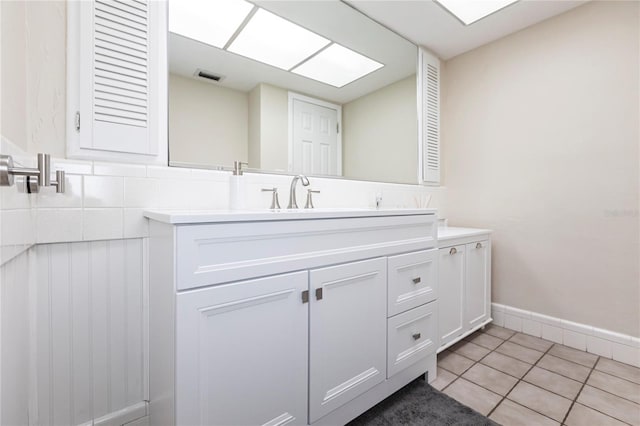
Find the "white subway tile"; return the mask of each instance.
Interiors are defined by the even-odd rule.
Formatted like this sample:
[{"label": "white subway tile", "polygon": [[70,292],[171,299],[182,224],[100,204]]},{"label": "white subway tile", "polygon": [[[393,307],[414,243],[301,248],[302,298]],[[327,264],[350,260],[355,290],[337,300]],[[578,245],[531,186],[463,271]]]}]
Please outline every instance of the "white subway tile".
[{"label": "white subway tile", "polygon": [[[212,170],[200,169],[191,169],[191,174],[194,179],[205,180],[224,181],[224,182],[228,181],[231,172],[227,171]],[[244,174],[248,177],[250,175]]]},{"label": "white subway tile", "polygon": [[586,351],[586,335],[582,333],[575,332],[564,328],[563,333],[563,339],[562,343],[566,346],[568,346],[582,351]]},{"label": "white subway tile", "polygon": [[155,208],[159,203],[158,198],[159,196],[158,191],[159,181],[158,179],[146,178],[126,177],[124,180],[124,207],[136,207]]},{"label": "white subway tile", "polygon": [[631,336],[618,333],[615,332],[593,327],[593,335],[600,338],[626,345],[631,345]]},{"label": "white subway tile", "polygon": [[123,208],[98,208],[94,209],[83,209],[83,234],[82,239],[87,240],[122,239],[124,234],[123,225]]},{"label": "white subway tile", "polygon": [[505,305],[500,304],[496,303],[492,303],[491,305],[492,307],[492,311],[506,312],[505,311]]},{"label": "white subway tile", "polygon": [[640,368],[640,348],[630,346],[618,343],[611,343],[612,354],[612,358],[617,361],[632,365]]},{"label": "white subway tile", "polygon": [[522,332],[536,337],[541,337],[542,333],[542,325],[540,322],[529,319],[523,318],[522,321]]},{"label": "white subway tile", "polygon": [[38,209],[36,215],[36,239],[38,244],[47,243],[63,242],[74,241],[82,241],[82,221],[83,217],[82,213],[82,209]]},{"label": "white subway tile", "polygon": [[544,324],[545,324],[558,328],[562,328],[562,320],[558,318],[552,317],[545,315],[536,313],[532,313],[531,315],[531,319],[538,321]]},{"label": "white subway tile", "polygon": [[498,311],[492,311],[492,315],[493,321],[494,324],[499,326],[504,327],[504,312]]},{"label": "white subway tile", "polygon": [[505,313],[504,316],[504,327],[513,330],[520,332],[522,331],[522,318]]},{"label": "white subway tile", "polygon": [[13,186],[4,187],[0,187],[0,208],[4,210],[15,209],[28,209],[32,207],[32,203],[35,197],[35,194],[29,194],[26,189],[25,178],[21,177],[16,177]]},{"label": "white subway tile", "polygon": [[123,207],[124,194],[124,177],[95,176],[84,176],[84,208],[103,207]]},{"label": "white subway tile", "polygon": [[593,327],[586,325],[565,320],[561,320],[562,328],[586,335],[590,335],[593,334]]},{"label": "white subway tile", "polygon": [[160,166],[147,166],[147,176],[151,178],[183,179],[187,179],[191,177],[191,169],[185,168],[172,167]]},{"label": "white subway tile", "polygon": [[607,358],[612,358],[612,342],[595,336],[587,336],[587,351]]},{"label": "white subway tile", "polygon": [[147,173],[147,169],[146,165],[117,163],[99,162],[94,162],[93,175],[121,176],[126,177],[146,177]]},{"label": "white subway tile", "polygon": [[148,229],[148,220],[143,215],[144,208],[136,208],[132,209],[128,208],[124,208],[124,238],[137,238],[148,237],[149,234]]},{"label": "white subway tile", "polygon": [[542,324],[542,338],[548,340],[561,344],[563,341],[563,331],[561,328],[553,326],[546,324]]},{"label": "white subway tile", "polygon": [[91,175],[93,171],[93,163],[89,161],[66,160],[66,159],[55,158],[51,160],[51,168],[53,171],[58,170],[64,170],[66,174],[74,174]]},{"label": "white subway tile", "polygon": [[40,188],[40,192],[36,194],[36,203],[38,208],[81,208],[83,205],[83,175],[67,175],[65,178],[65,193],[57,193],[55,187],[46,187]]}]

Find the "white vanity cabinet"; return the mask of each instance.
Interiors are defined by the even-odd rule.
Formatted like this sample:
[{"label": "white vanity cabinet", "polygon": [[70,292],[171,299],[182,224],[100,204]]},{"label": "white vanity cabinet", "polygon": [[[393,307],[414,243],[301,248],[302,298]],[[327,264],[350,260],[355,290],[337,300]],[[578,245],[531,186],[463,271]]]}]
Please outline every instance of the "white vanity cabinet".
[{"label": "white vanity cabinet", "polygon": [[438,294],[439,346],[438,353],[480,328],[491,322],[491,243],[489,230],[450,227],[452,228],[439,228],[439,265]]},{"label": "white vanity cabinet", "polygon": [[[150,221],[149,259],[150,317],[150,424],[227,425],[344,424],[424,373],[435,379],[437,291],[436,235],[434,210],[337,211],[262,213],[197,213],[145,212]],[[396,316],[388,315],[390,289],[400,291],[409,301]],[[388,363],[388,354],[394,357],[394,363]]]}]

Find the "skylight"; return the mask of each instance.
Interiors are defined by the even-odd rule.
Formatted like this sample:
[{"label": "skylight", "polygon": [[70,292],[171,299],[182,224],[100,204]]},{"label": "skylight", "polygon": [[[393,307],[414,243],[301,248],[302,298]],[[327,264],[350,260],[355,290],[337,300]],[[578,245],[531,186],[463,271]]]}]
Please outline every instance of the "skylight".
[{"label": "skylight", "polygon": [[254,5],[244,0],[174,0],[169,2],[169,31],[219,48],[223,48],[245,19],[254,6]]},{"label": "skylight", "polygon": [[312,55],[331,42],[331,41],[304,28],[263,9],[259,9],[228,48],[229,51],[288,71],[293,67]]},{"label": "skylight", "polygon": [[469,25],[519,0],[435,0],[439,3],[451,13],[459,19],[466,25]]},{"label": "skylight", "polygon": [[293,68],[292,72],[339,88],[368,74],[384,66],[383,65],[352,50],[337,44],[333,44],[327,48],[294,69]]}]

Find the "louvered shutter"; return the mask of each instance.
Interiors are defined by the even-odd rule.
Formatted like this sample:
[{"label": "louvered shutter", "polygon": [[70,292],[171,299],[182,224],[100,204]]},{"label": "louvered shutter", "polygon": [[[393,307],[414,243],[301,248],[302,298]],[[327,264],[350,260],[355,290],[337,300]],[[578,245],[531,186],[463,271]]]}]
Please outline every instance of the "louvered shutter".
[{"label": "louvered shutter", "polygon": [[421,138],[421,157],[422,182],[430,184],[440,184],[440,63],[439,59],[422,49],[420,49],[420,59],[421,103],[422,112],[420,136]]},{"label": "louvered shutter", "polygon": [[[154,156],[158,154],[158,129],[160,118],[158,105],[164,98],[153,91],[167,91],[159,84],[162,69],[166,75],[166,62],[153,57],[158,52],[161,39],[158,35],[163,26],[161,19],[153,13],[161,8],[152,0],[95,0],[78,2],[79,6],[78,97],[79,128],[74,129],[79,133],[79,157],[100,158],[100,152],[109,153],[101,157],[108,159],[136,160],[143,156]],[[127,158],[125,154],[135,154]]]}]

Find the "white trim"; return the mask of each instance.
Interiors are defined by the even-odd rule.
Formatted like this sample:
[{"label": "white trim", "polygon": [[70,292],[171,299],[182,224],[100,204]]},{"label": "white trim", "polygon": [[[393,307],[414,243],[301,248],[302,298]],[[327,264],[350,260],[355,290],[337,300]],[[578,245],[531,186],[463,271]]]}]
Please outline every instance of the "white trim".
[{"label": "white trim", "polygon": [[574,322],[492,302],[492,316],[495,324],[509,329],[538,337],[601,356],[634,366],[640,367],[640,338],[615,332],[584,324]]},{"label": "white trim", "polygon": [[342,106],[293,92],[289,91],[288,94],[288,165],[287,169],[289,173],[293,172],[293,129],[294,125],[293,108],[293,101],[297,100],[336,110],[337,114],[338,133],[337,134],[337,175],[342,177],[342,132],[343,128],[342,123]]},{"label": "white trim", "polygon": [[[91,77],[81,69],[81,51],[92,51],[91,40],[84,34],[86,25],[93,27],[93,18],[87,7],[91,3],[81,2],[67,2],[67,50],[66,61],[67,65],[66,80],[66,155],[68,159],[91,160],[168,165],[168,142],[167,125],[168,121],[167,50],[167,0],[149,1],[150,21],[157,23],[150,27],[149,76],[149,145],[147,154],[141,154],[111,151],[83,147],[81,138],[94,137],[77,131],[75,123],[77,112],[85,110],[82,103],[90,101],[90,94],[80,93],[82,87],[89,87],[85,80]],[[91,118],[80,116],[81,126]]]}]

